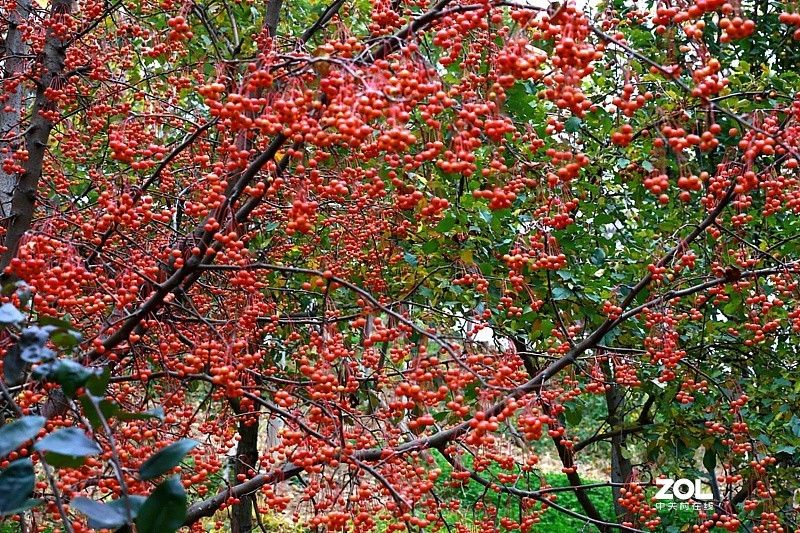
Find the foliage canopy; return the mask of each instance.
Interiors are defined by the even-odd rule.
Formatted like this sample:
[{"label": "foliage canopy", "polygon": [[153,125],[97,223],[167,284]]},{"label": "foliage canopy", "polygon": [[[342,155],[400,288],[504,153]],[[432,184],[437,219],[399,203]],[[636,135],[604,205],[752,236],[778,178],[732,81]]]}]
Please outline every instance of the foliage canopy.
[{"label": "foliage canopy", "polygon": [[[800,78],[800,12],[776,0],[606,0],[585,5],[496,0],[175,1],[2,0],[0,26],[4,87],[0,117],[2,240],[0,512],[28,528],[120,529],[139,533],[211,528],[250,532],[268,510],[287,511],[312,530],[536,530],[544,513],[563,513],[601,530],[798,531],[794,494],[800,474],[800,372],[798,368],[800,241]],[[652,499],[659,477],[701,479],[713,497],[707,505],[678,512]],[[539,463],[544,455],[557,458],[570,486],[551,487]],[[587,481],[584,465],[594,456],[609,466],[608,480]],[[472,494],[468,521],[459,494]],[[596,504],[599,494],[613,502],[613,512]]]}]

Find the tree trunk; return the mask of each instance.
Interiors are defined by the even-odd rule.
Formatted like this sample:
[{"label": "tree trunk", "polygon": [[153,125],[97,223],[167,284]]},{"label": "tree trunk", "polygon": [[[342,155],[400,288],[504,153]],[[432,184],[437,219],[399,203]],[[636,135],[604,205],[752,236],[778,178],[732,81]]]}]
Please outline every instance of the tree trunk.
[{"label": "tree trunk", "polygon": [[275,37],[280,17],[279,16],[283,0],[269,0],[267,4],[265,18],[265,25],[268,30],[270,37]]},{"label": "tree trunk", "polygon": [[[258,439],[259,427],[258,418],[253,422],[251,418],[245,417],[239,423],[238,431],[241,438],[237,445],[234,470],[236,478],[232,484],[237,484],[244,481],[238,477],[243,474],[248,479],[253,477],[259,461]],[[231,507],[231,533],[250,533],[253,529],[253,511],[256,498],[253,493],[239,496],[239,502]]]},{"label": "tree trunk", "polygon": [[[610,385],[610,389],[606,391],[605,395],[608,413],[607,421],[612,431],[621,428],[625,423],[622,415],[624,404],[624,392],[615,382],[609,362],[605,360],[601,365],[606,382]],[[611,437],[611,483],[619,484],[627,482],[632,474],[632,466],[630,460],[623,455],[627,445],[626,434],[619,434]],[[628,519],[628,510],[620,504],[621,492],[621,487],[616,485],[612,487],[614,508],[618,523]]]},{"label": "tree trunk", "polygon": [[[246,425],[247,419],[243,419],[239,424],[239,434],[241,438],[237,446],[235,471],[237,475],[243,474],[248,478],[252,477],[257,469],[259,458],[258,443],[259,421],[257,417],[251,425]],[[258,512],[257,500],[255,494],[240,495],[239,503],[234,505],[231,512],[231,533],[250,533],[253,529],[253,512]],[[265,24],[270,36],[274,38],[278,24],[282,0],[269,0],[266,11]],[[271,447],[278,438],[277,431],[282,424],[267,418],[267,448]],[[248,149],[253,147],[253,139],[245,139]],[[242,482],[238,479],[234,483]],[[235,180],[230,180],[232,185]]]},{"label": "tree trunk", "polygon": [[[46,96],[46,92],[53,82],[61,77],[63,71],[66,52],[66,42],[70,35],[57,35],[52,27],[48,29],[40,62],[37,66],[39,72],[36,94],[29,125],[24,136],[29,159],[23,165],[24,171],[16,184],[11,200],[8,228],[3,244],[6,248],[0,259],[0,271],[4,270],[10,263],[15,254],[21,238],[30,229],[34,213],[36,196],[50,134],[54,124],[48,115],[55,111],[55,103]],[[51,4],[50,16],[54,18],[64,14],[68,15],[72,10],[71,0],[53,0]]]},{"label": "tree trunk", "polygon": [[[26,22],[30,14],[31,5],[30,0],[18,0],[16,7],[10,18],[5,42],[3,76],[4,83],[7,85],[17,79],[18,83],[14,90],[6,92],[0,106],[0,148],[8,148],[8,153],[3,155],[3,159],[10,158],[20,143],[15,137],[19,137],[23,103],[24,81],[22,77],[24,66],[24,55],[27,51],[26,46],[22,39],[22,33],[19,29],[20,24]],[[10,216],[11,210],[12,197],[17,183],[17,172],[7,172],[0,168],[0,217],[4,221]],[[14,139],[9,142],[5,139]]]}]

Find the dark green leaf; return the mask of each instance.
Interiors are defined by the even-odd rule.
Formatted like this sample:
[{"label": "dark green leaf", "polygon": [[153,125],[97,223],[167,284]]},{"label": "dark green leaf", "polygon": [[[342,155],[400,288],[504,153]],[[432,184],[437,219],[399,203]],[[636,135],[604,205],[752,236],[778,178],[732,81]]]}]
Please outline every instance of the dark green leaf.
[{"label": "dark green leaf", "polygon": [[437,422],[441,422],[445,420],[448,416],[450,413],[446,411],[442,411],[435,413],[432,415],[435,421]]},{"label": "dark green leaf", "polygon": [[602,225],[609,224],[614,222],[614,218],[611,215],[604,213],[594,216],[594,223],[598,225]]},{"label": "dark green leaf", "polygon": [[9,347],[3,359],[3,375],[8,385],[13,386],[20,384],[24,381],[24,376],[30,365],[21,359],[20,355],[21,351],[18,343]]},{"label": "dark green leaf", "polygon": [[23,331],[19,341],[20,353],[20,357],[25,361],[31,363],[37,363],[50,360],[55,357],[55,353],[45,346],[49,338],[49,334],[46,330],[33,326],[27,328]]},{"label": "dark green leaf", "polygon": [[582,122],[580,118],[573,116],[566,120],[564,124],[564,129],[569,133],[576,133],[580,130]]},{"label": "dark green leaf", "polygon": [[110,369],[108,366],[104,366],[87,379],[86,385],[87,389],[95,396],[103,396],[107,389],[110,379]]},{"label": "dark green leaf", "polygon": [[141,479],[146,480],[154,478],[170,470],[179,464],[185,455],[200,443],[192,439],[182,439],[166,447],[145,461],[139,469]]},{"label": "dark green leaf", "polygon": [[431,254],[439,249],[440,243],[436,240],[432,239],[424,243],[422,247],[422,251],[427,254]]},{"label": "dark green leaf", "polygon": [[48,326],[57,329],[67,331],[73,331],[77,333],[74,327],[70,322],[66,320],[48,316],[41,316],[37,319],[37,323],[41,326]]},{"label": "dark green leaf", "polygon": [[564,287],[554,287],[552,291],[552,297],[554,301],[569,299],[568,298],[573,295],[572,291]]},{"label": "dark green leaf", "polygon": [[591,261],[594,265],[598,267],[602,266],[606,258],[605,252],[600,248],[595,248],[594,252],[593,252],[591,257]]},{"label": "dark green leaf", "polygon": [[176,531],[182,526],[186,513],[186,495],[183,487],[178,477],[172,477],[160,484],[139,509],[136,521],[137,530],[149,533],[172,533]]},{"label": "dark green leaf", "polygon": [[452,229],[455,225],[456,221],[455,217],[452,215],[448,215],[440,221],[436,227],[436,231],[440,233],[445,233]]},{"label": "dark green leaf", "polygon": [[410,253],[406,252],[405,251],[403,255],[405,260],[409,265],[413,266],[417,266],[418,262],[417,257]]},{"label": "dark green leaf", "polygon": [[266,232],[270,232],[278,228],[280,224],[281,223],[277,221],[273,221],[264,226],[263,231]]},{"label": "dark green leaf", "polygon": [[136,517],[140,509],[146,500],[143,496],[134,495],[128,497],[124,497],[105,503],[83,497],[74,498],[70,503],[70,507],[87,516],[89,527],[95,529],[115,529],[132,522]]},{"label": "dark green leaf", "polygon": [[24,500],[21,505],[15,508],[5,511],[5,514],[10,516],[19,514],[23,513],[40,505],[46,502],[42,499],[36,498],[31,498]]},{"label": "dark green leaf", "polygon": [[77,390],[84,386],[89,377],[93,375],[94,371],[72,360],[65,359],[59,361],[48,374],[48,379],[56,383],[60,384],[66,396],[71,398],[76,394]]},{"label": "dark green leaf", "polygon": [[93,398],[88,395],[81,395],[79,399],[84,411],[86,417],[92,425],[92,427],[96,429],[102,426],[102,421],[94,404],[96,402],[99,409],[106,421],[119,413],[119,405],[115,402],[105,399]]},{"label": "dark green leaf", "polygon": [[37,416],[26,416],[13,422],[0,427],[0,457],[4,457],[21,446],[26,442],[33,439],[44,426],[46,421],[45,417]]},{"label": "dark green leaf", "polygon": [[78,468],[84,465],[86,460],[84,456],[77,456],[65,455],[52,452],[45,452],[45,460],[51,465],[58,468]]},{"label": "dark green leaf", "polygon": [[25,459],[11,462],[0,474],[0,515],[18,514],[20,508],[25,507],[34,489],[35,477],[33,465],[30,459]]},{"label": "dark green leaf", "polygon": [[508,110],[521,119],[532,122],[536,117],[531,100],[530,96],[522,85],[518,83],[507,90],[507,104]]},{"label": "dark green leaf", "polygon": [[4,325],[11,324],[16,324],[24,320],[24,316],[20,312],[13,304],[9,303],[4,304],[0,305],[0,324]]},{"label": "dark green leaf", "polygon": [[139,510],[147,499],[147,496],[135,495],[131,495],[126,498],[119,498],[106,503],[107,506],[119,510],[123,515],[127,516],[127,509],[129,506],[134,519],[137,515]]},{"label": "dark green leaf", "polygon": [[100,446],[86,435],[83,431],[77,428],[71,427],[58,430],[44,437],[35,444],[34,449],[38,451],[46,451],[71,456],[85,456],[100,453],[102,450]]},{"label": "dark green leaf", "polygon": [[776,453],[794,455],[797,450],[797,446],[784,445],[782,446],[781,446],[776,449]]},{"label": "dark green leaf", "polygon": [[565,404],[565,417],[568,423],[574,427],[579,425],[582,419],[582,410],[580,405],[576,404]]},{"label": "dark green leaf", "polygon": [[706,449],[703,458],[703,464],[707,470],[711,473],[713,473],[716,467],[717,460],[716,453],[713,449]]},{"label": "dark green leaf", "polygon": [[108,505],[85,497],[76,497],[70,503],[70,507],[85,515],[88,519],[88,524],[90,528],[97,529],[114,529],[123,526],[126,522],[126,518]]},{"label": "dark green leaf", "polygon": [[70,330],[58,330],[51,333],[50,338],[53,343],[58,347],[62,349],[70,349],[78,346],[83,337],[80,333]]}]

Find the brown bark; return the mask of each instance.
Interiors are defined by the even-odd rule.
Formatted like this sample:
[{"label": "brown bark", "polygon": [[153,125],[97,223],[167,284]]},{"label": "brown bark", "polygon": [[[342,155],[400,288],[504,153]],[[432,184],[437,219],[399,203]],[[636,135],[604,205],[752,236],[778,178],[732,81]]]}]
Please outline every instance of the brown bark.
[{"label": "brown bark", "polygon": [[[245,479],[253,478],[258,468],[259,458],[258,442],[259,424],[259,418],[253,419],[247,415],[240,419],[238,430],[240,439],[237,445],[234,471],[236,479],[232,482],[239,483],[242,475]],[[254,529],[253,518],[253,511],[256,507],[256,493],[249,492],[239,495],[239,502],[231,506],[230,521],[230,529],[232,533],[250,533]],[[232,404],[238,415],[238,401]]]},{"label": "brown bark", "polygon": [[[24,55],[27,51],[19,26],[28,20],[31,8],[30,0],[18,0],[14,11],[10,14],[5,43],[3,71],[3,78],[4,84],[8,84],[18,78],[22,77],[24,66]],[[20,81],[13,91],[4,92],[3,99],[0,103],[0,148],[9,147],[9,153],[4,157],[8,157],[17,149],[22,115],[24,84]],[[4,219],[10,215],[12,198],[17,182],[17,173],[8,173],[0,168],[0,218]]]},{"label": "brown bark", "polygon": [[[631,461],[624,456],[627,448],[627,436],[625,432],[618,431],[611,435],[611,477],[614,508],[618,523],[630,520],[629,511],[620,502],[622,486],[618,485],[629,481],[632,473]],[[605,380],[610,386],[605,395],[608,414],[607,421],[612,430],[623,428],[624,420],[621,414],[623,411],[625,391],[620,388],[613,378],[612,371],[607,360],[602,363],[602,368]]]},{"label": "brown bark", "polygon": [[265,18],[265,25],[271,37],[275,37],[280,17],[279,16],[283,0],[269,0],[267,4]]},{"label": "brown bark", "polygon": [[[0,270],[4,270],[15,255],[21,238],[30,228],[33,220],[37,191],[50,136],[54,123],[41,112],[53,111],[56,104],[47,97],[46,92],[52,82],[62,76],[66,52],[66,36],[57,35],[51,27],[47,33],[38,69],[39,75],[35,99],[30,120],[25,136],[28,159],[23,166],[24,170],[13,192],[8,230],[3,243],[7,249],[0,258]],[[52,0],[49,16],[54,17],[70,14],[72,7],[72,0]]]}]

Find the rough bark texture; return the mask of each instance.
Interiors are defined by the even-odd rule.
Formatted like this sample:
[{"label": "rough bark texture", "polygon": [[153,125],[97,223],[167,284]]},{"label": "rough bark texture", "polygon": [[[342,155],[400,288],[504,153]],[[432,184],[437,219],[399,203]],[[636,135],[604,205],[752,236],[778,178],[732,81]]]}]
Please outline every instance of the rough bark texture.
[{"label": "rough bark texture", "polygon": [[[628,481],[632,473],[632,466],[630,460],[625,457],[624,452],[627,446],[627,437],[625,433],[620,432],[611,436],[611,475],[613,500],[616,517],[619,523],[630,518],[628,510],[620,504],[621,492],[621,486],[617,485]],[[605,361],[602,366],[605,379],[610,386],[605,395],[608,412],[607,422],[613,431],[624,426],[624,420],[622,416],[624,401],[624,391],[615,383],[609,363]]]},{"label": "rough bark texture", "polygon": [[[241,440],[237,443],[235,472],[237,476],[241,474],[249,478],[253,477],[253,473],[257,468],[259,458],[258,439],[259,425],[257,421],[249,425],[245,423],[249,420],[245,417],[239,424],[238,432]],[[239,502],[231,507],[231,533],[250,533],[253,529],[253,515],[255,494],[247,493],[239,496]]]},{"label": "rough bark texture", "polygon": [[[238,443],[236,453],[236,466],[235,471],[237,475],[242,474],[248,479],[253,477],[254,473],[258,471],[259,453],[258,447],[259,419],[249,425],[246,424],[247,420],[245,419],[240,422],[238,431],[241,439]],[[239,502],[232,507],[231,514],[231,533],[250,533],[253,529],[253,512],[258,512],[256,494],[248,493],[239,496]],[[270,36],[274,36],[278,25],[282,0],[269,0],[265,17],[265,24]],[[268,419],[267,426],[268,434],[274,438],[274,427]],[[248,148],[253,148],[253,139],[246,139]]]},{"label": "rough bark texture", "polygon": [[269,0],[266,10],[265,19],[265,25],[267,28],[271,37],[275,37],[279,20],[279,15],[283,0]]},{"label": "rough bark texture", "polygon": [[[26,22],[30,14],[31,5],[30,0],[18,0],[15,9],[10,17],[5,42],[3,69],[3,79],[4,85],[0,102],[0,148],[9,148],[9,153],[4,155],[4,159],[12,154],[19,144],[20,125],[22,118],[22,112],[24,85],[20,82],[12,91],[8,87],[21,77],[24,67],[24,55],[27,51],[27,47],[22,38],[22,33],[19,28],[20,24]],[[10,215],[12,198],[17,182],[17,174],[12,172],[6,172],[0,167],[0,218],[5,219]]]},{"label": "rough bark texture", "polygon": [[[54,125],[48,117],[42,115],[42,111],[52,111],[56,105],[48,97],[46,92],[52,82],[62,75],[66,50],[66,40],[49,28],[38,68],[39,73],[36,94],[29,125],[26,130],[25,142],[28,153],[28,159],[23,166],[24,170],[17,183],[11,199],[11,209],[7,232],[3,244],[7,248],[0,259],[0,270],[5,269],[10,263],[15,254],[21,238],[30,229],[34,214],[36,197],[39,181],[42,174],[43,163],[51,131]],[[50,16],[55,17],[70,13],[72,8],[72,0],[53,0],[50,6]]]}]

